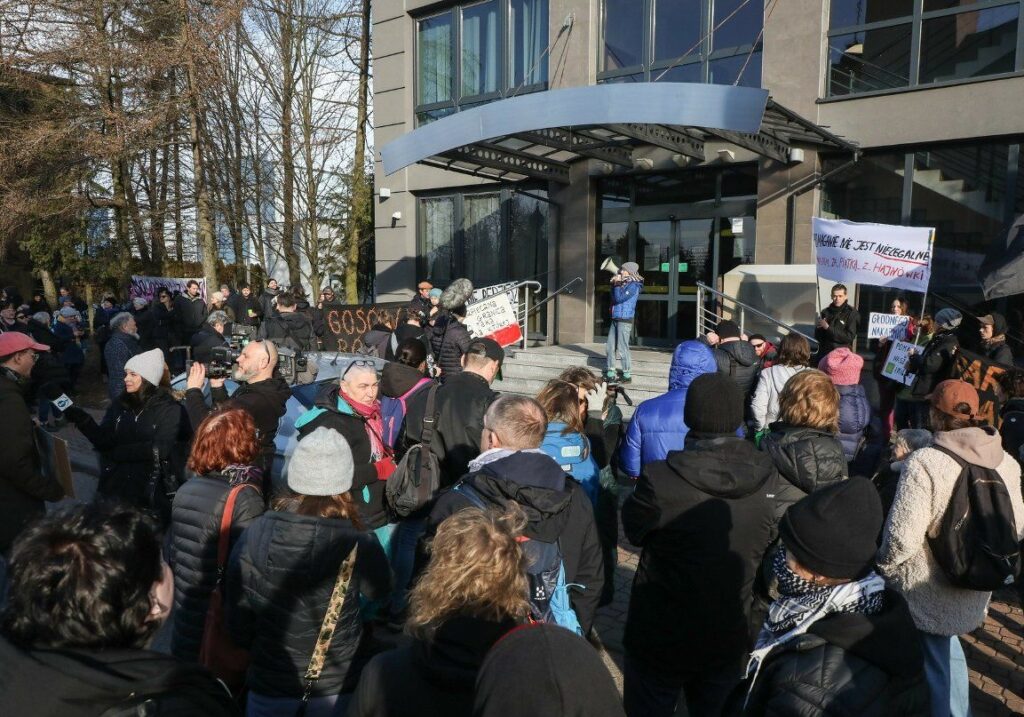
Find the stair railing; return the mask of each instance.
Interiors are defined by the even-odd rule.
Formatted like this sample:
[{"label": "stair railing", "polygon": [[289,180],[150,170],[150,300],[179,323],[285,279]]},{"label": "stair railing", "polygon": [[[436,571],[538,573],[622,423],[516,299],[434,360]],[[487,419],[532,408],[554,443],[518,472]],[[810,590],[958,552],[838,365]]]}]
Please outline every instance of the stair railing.
[{"label": "stair railing", "polygon": [[771,324],[785,333],[794,333],[804,337],[811,345],[812,350],[816,350],[818,343],[816,339],[781,321],[735,298],[697,281],[696,336],[702,336],[713,330],[722,317],[720,312],[726,308],[726,302],[732,305],[729,309],[737,319],[741,332],[746,333],[746,324],[748,316],[756,317],[760,320]]},{"label": "stair railing", "polygon": [[[574,293],[576,284],[583,284],[583,278],[577,276],[531,307],[529,304],[529,291],[527,294],[527,300],[524,308],[519,315],[519,321],[523,335],[522,344],[523,351],[527,348],[527,325],[530,315],[537,312],[543,306],[557,297],[562,294],[568,295]],[[535,281],[521,282],[521,285],[530,284],[536,284],[539,289],[541,287],[540,283]]]}]

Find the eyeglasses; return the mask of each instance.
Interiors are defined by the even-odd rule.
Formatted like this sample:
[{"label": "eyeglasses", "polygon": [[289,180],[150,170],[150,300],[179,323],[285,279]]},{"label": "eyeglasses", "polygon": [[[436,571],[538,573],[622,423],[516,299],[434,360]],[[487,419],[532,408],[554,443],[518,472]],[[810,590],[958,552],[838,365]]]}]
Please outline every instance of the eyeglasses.
[{"label": "eyeglasses", "polygon": [[755,342],[750,342],[752,346],[756,349],[758,349],[764,346],[764,342],[760,342],[754,343]]},{"label": "eyeglasses", "polygon": [[373,368],[376,372],[376,365],[373,361],[365,360],[356,360],[349,363],[341,377],[343,379],[350,371],[354,367],[368,367]]}]

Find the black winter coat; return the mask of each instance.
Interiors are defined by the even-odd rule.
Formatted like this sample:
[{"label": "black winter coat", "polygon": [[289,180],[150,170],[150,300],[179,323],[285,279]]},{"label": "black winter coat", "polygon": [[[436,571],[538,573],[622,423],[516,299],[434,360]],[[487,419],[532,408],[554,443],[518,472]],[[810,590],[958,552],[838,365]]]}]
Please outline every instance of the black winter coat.
[{"label": "black winter coat", "polygon": [[450,313],[444,313],[436,319],[430,338],[432,351],[437,364],[442,370],[441,381],[446,382],[462,372],[462,358],[471,340],[468,329]]},{"label": "black winter coat", "polygon": [[685,451],[670,451],[666,460],[646,464],[633,493],[622,506],[622,521],[625,535],[643,550],[634,580],[623,642],[629,657],[643,664],[645,670],[673,682],[740,663],[750,647],[752,587],[763,556],[773,538],[775,519],[774,503],[768,496],[776,472],[771,460],[749,441],[734,437],[687,438]]},{"label": "black winter coat", "polygon": [[384,358],[389,361],[394,361],[397,348],[406,339],[413,338],[422,342],[428,354],[432,351],[432,347],[424,329],[420,326],[406,323],[397,327],[390,336],[385,352]]},{"label": "black winter coat", "polygon": [[166,493],[177,488],[182,478],[192,430],[183,407],[166,390],[158,389],[140,409],[131,406],[124,397],[112,404],[99,425],[86,411],[69,409],[68,414],[82,433],[102,455],[103,465],[96,492],[157,512],[165,523],[171,507]]},{"label": "black winter coat", "polygon": [[848,478],[848,468],[842,445],[833,434],[810,428],[793,426],[780,422],[770,425],[770,432],[762,439],[761,447],[771,458],[778,472],[775,482],[775,489],[769,492],[775,497],[777,518],[781,518],[789,506],[818,488]]},{"label": "black winter coat", "polygon": [[857,335],[859,320],[859,312],[848,302],[838,308],[830,304],[822,310],[820,316],[828,322],[828,328],[824,329],[819,327],[815,329],[815,338],[820,344],[816,355],[820,359],[836,348],[841,347],[852,348]]},{"label": "black winter coat", "polygon": [[993,342],[983,342],[981,347],[984,354],[988,359],[1006,366],[1014,366],[1014,360],[1013,353],[1010,347],[1005,340]]},{"label": "black winter coat", "polygon": [[378,479],[372,455],[372,445],[367,430],[368,424],[340,395],[340,387],[336,384],[327,387],[316,399],[313,409],[301,416],[296,425],[300,440],[317,428],[324,427],[334,430],[342,435],[350,447],[355,468],[350,493],[358,508],[362,521],[369,528],[374,529],[389,523],[389,517],[385,493],[386,481]]},{"label": "black winter coat", "polygon": [[[441,468],[442,488],[452,484],[467,472],[469,462],[479,454],[484,415],[498,395],[478,373],[464,372],[446,382],[437,391],[435,408],[438,414],[431,450],[438,458]],[[421,390],[407,401],[406,430],[403,450],[421,441],[423,420],[426,410],[427,392]]]},{"label": "black winter coat", "polygon": [[185,392],[184,403],[193,429],[197,429],[203,420],[214,410],[239,408],[245,410],[253,417],[261,444],[265,485],[269,485],[269,470],[272,466],[275,448],[274,444],[280,419],[285,415],[287,402],[291,395],[291,389],[282,378],[273,377],[262,381],[241,384],[230,397],[224,387],[210,389],[212,407],[207,404],[201,389],[190,389]]},{"label": "black winter coat", "polygon": [[163,349],[166,358],[169,348],[178,345],[181,340],[181,332],[180,313],[173,304],[170,310],[162,303],[157,302],[152,305],[153,320],[152,339],[154,346]]},{"label": "black winter coat", "polygon": [[170,656],[140,649],[21,649],[0,636],[0,702],[6,715],[30,715],[52,717],[134,717],[138,715],[154,715],[160,717],[191,717],[198,715],[213,717],[231,717],[242,714],[227,689],[200,666],[184,662]]},{"label": "black winter coat", "polygon": [[174,301],[175,309],[178,313],[183,339],[189,339],[202,328],[206,320],[208,312],[207,306],[201,296],[191,297],[186,293],[178,296]]},{"label": "black winter coat", "polygon": [[301,698],[306,672],[342,562],[358,543],[358,551],[354,571],[320,678],[315,684],[311,696],[333,695],[355,689],[364,658],[359,649],[364,635],[360,613],[359,594],[371,600],[385,597],[391,590],[391,570],[380,544],[373,535],[359,530],[348,520],[320,518],[270,510],[258,518],[246,529],[233,551],[226,580],[226,618],[229,635],[239,645],[251,651],[248,685],[254,693],[271,697]]},{"label": "black winter coat", "polygon": [[235,307],[236,321],[241,324],[248,326],[259,326],[262,309],[259,298],[252,293],[247,297],[239,293],[232,296],[235,298]]},{"label": "black winter coat", "polygon": [[[217,474],[190,478],[178,491],[173,502],[168,561],[174,573],[174,616],[171,649],[174,656],[190,661],[197,661],[210,595],[216,585],[218,543],[221,523],[230,487],[228,478]],[[264,511],[264,500],[259,490],[247,486],[237,495],[231,521],[230,546],[235,545],[243,530]]]},{"label": "black winter coat", "polygon": [[[539,452],[516,452],[482,466],[478,471],[468,474],[464,479],[484,501],[502,510],[513,501],[525,511],[528,522],[524,532],[526,537],[546,542],[558,542],[563,558],[566,582],[584,586],[570,590],[571,602],[585,634],[590,631],[604,582],[604,564],[596,525],[590,500],[579,484],[572,480],[553,459]],[[445,518],[473,505],[466,497],[451,489],[440,495],[430,513],[422,548]],[[425,565],[422,549],[418,567]]]},{"label": "black winter coat", "polygon": [[25,397],[28,387],[26,379],[16,381],[6,369],[0,368],[0,434],[3,438],[3,446],[0,452],[3,462],[3,469],[0,473],[0,554],[6,554],[17,535],[27,523],[45,514],[45,501],[56,501],[63,497],[64,491],[58,482],[50,480],[41,473],[39,458],[34,439],[35,430]]},{"label": "black winter coat", "polygon": [[212,349],[218,347],[225,347],[229,345],[224,336],[207,323],[197,332],[193,336],[190,343],[192,349],[191,356],[193,360],[202,363],[208,363],[212,357]]},{"label": "black winter coat", "polygon": [[139,343],[142,351],[147,351],[157,347],[154,341],[154,332],[156,328],[156,320],[153,306],[148,306],[140,310],[133,309],[131,312],[136,321]]},{"label": "black winter coat", "polygon": [[471,717],[477,673],[490,647],[517,624],[513,621],[494,623],[467,616],[455,616],[440,626],[431,642],[416,639],[412,644],[379,654],[370,661],[363,671],[356,691],[346,713],[346,717]]},{"label": "black winter coat", "polygon": [[719,344],[715,346],[713,351],[718,373],[731,378],[736,384],[745,398],[745,405],[749,402],[758,378],[760,367],[760,360],[753,346],[747,341],[740,340]]},{"label": "black winter coat", "polygon": [[935,335],[922,352],[911,356],[908,365],[909,371],[915,374],[916,378],[911,390],[911,395],[916,398],[924,398],[930,395],[936,385],[942,381],[952,377],[954,370],[955,358],[960,348],[958,339],[954,331],[944,331]]},{"label": "black winter coat", "polygon": [[276,298],[281,293],[281,289],[273,290],[266,287],[258,298],[260,309],[260,314],[263,322],[271,317],[278,315],[276,307]]},{"label": "black winter coat", "polygon": [[[766,656],[751,690],[743,716],[780,716],[855,715],[862,717],[926,716],[930,714],[929,695],[924,675],[922,639],[914,625],[905,601],[894,591],[886,591],[886,607],[877,616],[854,613],[832,614],[814,623],[807,633],[777,647]],[[745,681],[737,691],[737,697],[750,686]]]},{"label": "black winter coat", "polygon": [[276,345],[307,352],[317,348],[316,336],[311,322],[307,314],[296,312],[280,312],[275,316],[265,319],[260,328],[258,334],[259,338],[272,340]]}]

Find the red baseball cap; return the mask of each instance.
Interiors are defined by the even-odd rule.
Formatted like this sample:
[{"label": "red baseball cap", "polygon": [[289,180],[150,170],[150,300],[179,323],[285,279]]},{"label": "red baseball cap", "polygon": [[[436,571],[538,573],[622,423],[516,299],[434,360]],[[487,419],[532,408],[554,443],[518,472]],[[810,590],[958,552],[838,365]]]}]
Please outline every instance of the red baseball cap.
[{"label": "red baseball cap", "polygon": [[25,334],[17,331],[8,331],[0,335],[0,358],[6,357],[25,350],[30,349],[38,351],[49,351],[49,347],[43,344],[36,343],[32,338]]}]

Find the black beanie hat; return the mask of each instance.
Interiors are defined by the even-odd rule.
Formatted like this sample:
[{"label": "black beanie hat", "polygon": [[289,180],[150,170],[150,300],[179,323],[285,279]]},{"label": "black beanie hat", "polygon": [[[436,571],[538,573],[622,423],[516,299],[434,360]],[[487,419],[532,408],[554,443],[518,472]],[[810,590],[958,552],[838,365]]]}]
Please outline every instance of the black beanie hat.
[{"label": "black beanie hat", "polygon": [[853,477],[817,490],[791,506],[783,516],[780,526],[780,535],[789,554],[803,567],[825,577],[837,579],[860,579],[873,568],[878,547],[877,541],[884,521],[883,511],[878,491],[868,479]]},{"label": "black beanie hat", "polygon": [[736,429],[742,425],[744,412],[743,396],[735,382],[729,377],[716,373],[705,373],[694,379],[687,390],[684,409],[684,422],[691,432],[710,434],[735,434]]}]

